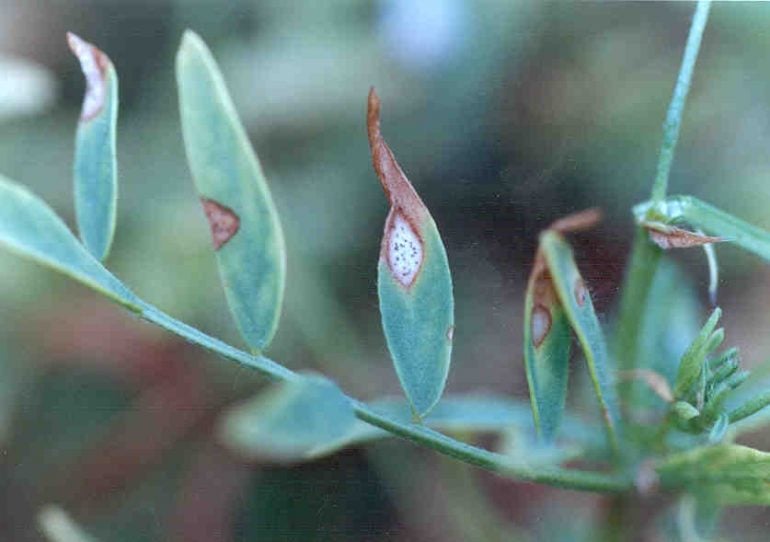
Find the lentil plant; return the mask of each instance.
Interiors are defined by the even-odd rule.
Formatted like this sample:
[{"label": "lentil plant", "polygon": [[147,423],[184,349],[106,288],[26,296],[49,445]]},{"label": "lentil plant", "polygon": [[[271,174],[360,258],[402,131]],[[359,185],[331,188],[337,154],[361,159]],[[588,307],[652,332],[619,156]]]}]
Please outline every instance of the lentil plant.
[{"label": "lentil plant", "polygon": [[[709,11],[709,2],[698,3],[664,128],[660,159],[650,199],[635,206],[636,236],[611,340],[607,340],[567,238],[600,220],[598,210],[583,211],[558,220],[542,233],[526,291],[523,357],[531,403],[501,396],[442,396],[450,366],[454,327],[454,302],[449,262],[436,222],[383,139],[380,127],[380,101],[373,88],[369,94],[366,121],[373,165],[389,203],[377,269],[378,292],[383,331],[405,398],[363,402],[344,393],[333,381],[319,374],[295,372],[266,356],[278,325],[286,279],[284,239],[279,216],[264,175],[236,113],[217,65],[201,38],[189,31],[183,37],[176,64],[181,122],[189,166],[208,221],[225,294],[234,319],[248,349],[239,349],[173,318],[139,297],[103,265],[112,243],[117,205],[116,125],[118,79],[109,58],[96,47],[71,34],[68,42],[81,63],[88,85],[76,137],[75,198],[80,241],[42,200],[11,180],[0,177],[0,241],[13,251],[64,273],[111,298],[137,316],[231,361],[253,369],[273,381],[271,388],[229,412],[220,425],[225,442],[246,454],[301,462],[375,439],[398,436],[459,460],[513,479],[611,495],[614,513],[605,528],[608,536],[620,538],[629,527],[623,521],[635,501],[657,495],[677,496],[664,502],[679,507],[680,532],[712,536],[718,509],[729,505],[770,505],[770,454],[734,443],[736,436],[769,421],[770,385],[741,369],[738,349],[723,349],[724,332],[719,326],[720,308],[703,317],[703,327],[681,357],[647,347],[664,325],[655,320],[661,305],[675,301],[676,279],[666,261],[666,251],[701,246],[711,269],[711,297],[716,301],[717,267],[714,245],[726,241],[770,261],[770,234],[689,195],[668,196],[669,175],[688,91]],[[597,422],[589,425],[565,410],[572,343],[578,344],[596,398]],[[470,443],[475,433],[515,434],[516,452],[494,451]],[[706,509],[712,521],[699,521]]]}]

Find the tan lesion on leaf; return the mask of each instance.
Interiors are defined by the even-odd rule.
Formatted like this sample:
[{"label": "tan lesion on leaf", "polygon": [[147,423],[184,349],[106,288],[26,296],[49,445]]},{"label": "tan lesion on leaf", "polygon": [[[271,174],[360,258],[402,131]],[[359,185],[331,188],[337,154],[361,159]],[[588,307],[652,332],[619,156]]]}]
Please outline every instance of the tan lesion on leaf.
[{"label": "tan lesion on leaf", "polygon": [[583,280],[579,275],[575,280],[573,289],[573,293],[576,302],[580,307],[584,307],[588,294],[587,289]]},{"label": "tan lesion on leaf", "polygon": [[[535,258],[535,262],[528,281],[528,290],[532,296],[532,301],[530,317],[530,331],[531,339],[535,348],[539,347],[545,339],[550,331],[553,323],[553,309],[561,306],[554,282],[541,249],[538,248]],[[595,226],[602,219],[602,212],[597,208],[592,208],[571,214],[554,221],[546,230],[564,234],[587,230]],[[580,307],[584,306],[589,295],[583,279],[578,275],[575,280],[573,288],[573,294],[576,302]]]},{"label": "tan lesion on leaf", "polygon": [[107,55],[95,46],[72,33],[68,31],[67,38],[69,47],[78,59],[86,81],[86,90],[83,102],[80,120],[86,122],[97,116],[103,108],[107,95],[107,76],[111,63]]},{"label": "tan lesion on leaf", "polygon": [[201,202],[207,219],[209,223],[214,249],[218,250],[223,246],[238,232],[240,225],[240,220],[237,214],[230,208],[208,198],[201,198]]},{"label": "tan lesion on leaf", "polygon": [[422,267],[424,258],[424,248],[423,241],[417,230],[405,214],[398,208],[393,208],[386,219],[385,231],[381,248],[381,256],[386,262],[391,273],[402,286],[409,288],[415,281]]},{"label": "tan lesion on leaf", "polygon": [[542,344],[550,331],[553,323],[552,308],[559,304],[555,286],[541,251],[537,251],[534,267],[529,277],[528,288],[532,296],[532,303],[530,317],[530,333],[533,346],[537,348]]},{"label": "tan lesion on leaf", "polygon": [[391,273],[403,287],[408,288],[413,284],[423,265],[425,247],[422,232],[422,226],[429,217],[428,210],[404,173],[381,134],[380,125],[380,100],[372,87],[368,95],[367,110],[367,130],[373,166],[391,206],[385,225],[380,254],[380,258],[386,262]]}]

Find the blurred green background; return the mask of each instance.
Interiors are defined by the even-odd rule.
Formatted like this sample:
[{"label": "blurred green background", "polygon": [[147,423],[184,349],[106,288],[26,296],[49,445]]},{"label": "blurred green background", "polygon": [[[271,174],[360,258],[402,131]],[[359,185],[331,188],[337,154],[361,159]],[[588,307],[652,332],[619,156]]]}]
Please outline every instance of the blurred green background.
[{"label": "blurred green background", "polygon": [[[264,167],[281,214],[288,245],[287,295],[279,334],[269,354],[294,368],[312,368],[329,374],[348,391],[364,399],[400,391],[379,326],[375,281],[379,241],[387,205],[369,161],[364,121],[366,93],[373,84],[383,100],[383,133],[440,227],[454,273],[457,331],[448,391],[492,390],[527,398],[520,345],[523,292],[539,229],[563,214],[591,206],[601,206],[607,218],[598,229],[575,240],[579,263],[606,324],[611,322],[632,230],[630,207],[647,196],[655,167],[662,123],[679,64],[693,6],[688,3],[580,3],[477,0],[366,1],[202,0],[0,0],[0,171],[41,195],[72,225],[71,186],[73,140],[84,85],[77,62],[65,46],[68,29],[99,46],[111,57],[119,74],[121,103],[118,134],[120,195],[117,235],[108,266],[140,295],[187,322],[240,345],[220,288],[207,228],[185,164],[173,76],[174,54],[184,28],[196,29],[212,48]],[[43,504],[59,503],[101,541],[329,541],[593,540],[589,524],[607,514],[602,498],[507,481],[459,466],[402,442],[383,442],[296,467],[243,460],[217,439],[217,420],[230,406],[260,389],[261,379],[136,320],[78,284],[2,252],[0,264],[0,540],[43,540],[34,518]],[[694,195],[770,229],[770,4],[717,4],[707,29],[672,175],[672,192]],[[720,298],[729,343],[739,346],[749,367],[770,355],[770,273],[760,262],[721,245],[722,279]],[[707,271],[701,251],[676,254],[705,310]],[[734,527],[770,523],[759,510],[745,510],[726,519]]]}]

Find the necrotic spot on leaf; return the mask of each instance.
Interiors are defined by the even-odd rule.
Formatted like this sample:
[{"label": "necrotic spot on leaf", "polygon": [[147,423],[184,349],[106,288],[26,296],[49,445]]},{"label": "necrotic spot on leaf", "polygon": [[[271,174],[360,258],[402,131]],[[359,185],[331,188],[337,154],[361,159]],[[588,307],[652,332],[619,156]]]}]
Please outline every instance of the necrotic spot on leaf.
[{"label": "necrotic spot on leaf", "polygon": [[545,338],[551,327],[551,316],[548,309],[541,305],[537,305],[533,308],[530,323],[531,321],[531,335],[534,346],[538,348]]},{"label": "necrotic spot on leaf", "polygon": [[399,212],[395,212],[391,221],[387,239],[387,261],[390,269],[394,276],[403,286],[408,287],[413,283],[423,261],[423,247],[420,239],[409,222]]},{"label": "necrotic spot on leaf", "polygon": [[215,250],[218,250],[236,234],[239,228],[240,222],[239,218],[233,210],[214,201],[206,198],[201,198],[203,208],[210,225],[212,239]]},{"label": "necrotic spot on leaf", "polygon": [[447,340],[451,342],[453,339],[454,330],[454,326],[452,325],[453,326],[449,326],[446,333]]},{"label": "necrotic spot on leaf", "polygon": [[714,237],[668,225],[655,223],[643,223],[649,233],[651,240],[664,250],[679,248],[686,248],[721,242],[726,240],[720,237]]},{"label": "necrotic spot on leaf", "polygon": [[110,61],[105,54],[93,45],[83,40],[74,34],[68,32],[67,37],[69,46],[80,62],[81,68],[86,80],[86,90],[81,113],[81,121],[87,121],[95,117],[103,107],[106,95],[106,72]]},{"label": "necrotic spot on leaf", "polygon": [[575,282],[574,287],[574,296],[576,301],[579,306],[584,306],[586,299],[587,293],[585,285],[582,278],[578,277]]}]

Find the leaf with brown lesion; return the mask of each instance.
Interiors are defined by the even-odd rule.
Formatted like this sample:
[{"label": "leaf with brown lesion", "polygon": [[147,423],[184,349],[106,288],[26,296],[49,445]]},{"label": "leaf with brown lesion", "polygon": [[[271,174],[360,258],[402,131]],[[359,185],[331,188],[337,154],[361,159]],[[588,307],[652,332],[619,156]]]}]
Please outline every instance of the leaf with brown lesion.
[{"label": "leaf with brown lesion", "polygon": [[454,326],[454,305],[451,277],[446,252],[437,227],[430,213],[399,165],[380,132],[380,101],[373,87],[369,92],[367,104],[367,130],[373,166],[388,200],[390,207],[385,223],[378,264],[378,293],[382,324],[386,339],[399,379],[417,418],[425,416],[438,401],[444,388],[449,368]]},{"label": "leaf with brown lesion", "polygon": [[67,32],[67,41],[71,50],[78,60],[86,80],[86,92],[84,98],[80,120],[86,122],[96,117],[103,109],[107,96],[107,87],[110,83],[109,72],[113,69],[111,61],[103,51],[73,33]]},{"label": "leaf with brown lesion", "polygon": [[[536,253],[534,264],[528,280],[525,302],[524,335],[524,356],[533,414],[539,435],[547,442],[554,437],[562,416],[566,398],[571,344],[570,324],[543,251],[540,246]],[[594,226],[601,218],[599,209],[589,209],[559,219],[552,223],[546,231],[562,233],[581,231]],[[582,308],[589,296],[582,278],[578,277],[574,282],[572,290],[576,303]]]}]

